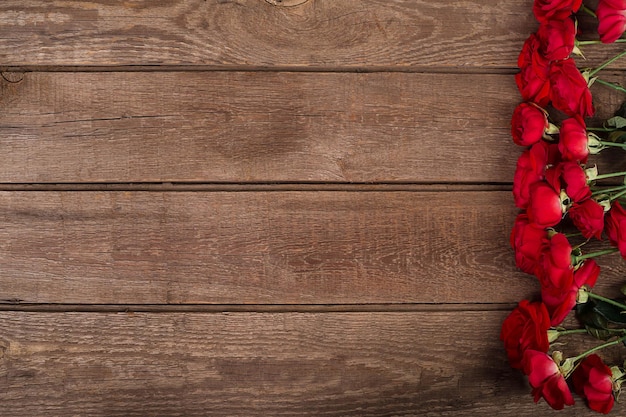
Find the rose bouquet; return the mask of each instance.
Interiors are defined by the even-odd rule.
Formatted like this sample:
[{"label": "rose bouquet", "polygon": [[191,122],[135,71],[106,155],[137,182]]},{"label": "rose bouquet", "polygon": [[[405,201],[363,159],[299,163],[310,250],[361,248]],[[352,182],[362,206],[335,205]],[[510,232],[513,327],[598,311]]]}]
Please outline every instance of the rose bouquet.
[{"label": "rose bouquet", "polygon": [[[626,260],[626,211],[621,205],[626,199],[626,172],[602,173],[588,160],[602,151],[611,152],[626,150],[626,105],[599,127],[587,127],[587,120],[596,113],[590,87],[593,83],[626,93],[626,89],[599,77],[599,72],[626,54],[626,50],[594,68],[584,68],[583,47],[624,42],[622,35],[626,29],[626,0],[598,0],[595,11],[582,4],[582,0],[534,0],[533,12],[539,24],[538,30],[525,41],[518,60],[519,71],[514,78],[523,100],[514,110],[511,124],[513,141],[524,148],[517,162],[513,186],[514,203],[521,211],[512,227],[511,242],[518,268],[537,277],[541,288],[541,301],[522,300],[504,321],[500,337],[504,343],[510,365],[526,374],[536,403],[542,397],[552,408],[559,409],[575,404],[572,391],[585,400],[591,409],[606,414],[612,409],[626,375],[623,364],[609,366],[598,353],[606,348],[626,344],[626,304],[622,298],[609,298],[592,291],[601,271],[595,257],[616,253]],[[559,349],[565,338],[576,334],[589,335],[595,339],[593,346],[579,354],[567,358]],[[597,20],[597,40],[580,41],[577,18],[584,13]],[[563,324],[572,311],[580,324],[580,328],[564,328]]]}]

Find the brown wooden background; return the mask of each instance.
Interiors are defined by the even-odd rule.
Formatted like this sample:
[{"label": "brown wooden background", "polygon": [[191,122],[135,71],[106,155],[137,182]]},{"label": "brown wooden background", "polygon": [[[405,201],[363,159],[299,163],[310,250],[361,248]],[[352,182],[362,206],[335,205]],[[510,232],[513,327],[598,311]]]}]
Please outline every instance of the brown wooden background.
[{"label": "brown wooden background", "polygon": [[[537,294],[535,279],[517,271],[507,238],[516,212],[509,189],[519,150],[509,137],[509,117],[520,99],[513,80],[517,56],[526,37],[536,28],[529,0],[250,0],[0,1],[0,405],[2,416],[192,416],[196,415],[429,416],[553,415],[546,403],[533,404],[523,375],[509,368],[498,336],[502,320],[520,299]],[[626,271],[622,262],[612,258],[602,260],[601,290],[615,290]],[[594,86],[601,116],[610,114],[623,97]],[[609,56],[614,48],[586,48],[589,67]],[[592,416],[581,401],[567,415]],[[620,77],[625,62],[615,64],[609,77]]]}]

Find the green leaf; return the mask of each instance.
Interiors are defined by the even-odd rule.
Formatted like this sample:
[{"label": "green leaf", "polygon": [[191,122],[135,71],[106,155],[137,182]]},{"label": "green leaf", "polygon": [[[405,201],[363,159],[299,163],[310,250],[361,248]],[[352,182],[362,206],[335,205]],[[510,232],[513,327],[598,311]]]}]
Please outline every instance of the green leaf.
[{"label": "green leaf", "polygon": [[607,340],[612,337],[615,333],[610,331],[610,330],[605,329],[601,329],[589,326],[585,326],[586,329],[589,334],[594,337],[601,340]]},{"label": "green leaf", "polygon": [[602,317],[607,321],[614,324],[622,326],[626,326],[626,316],[625,312],[618,307],[608,303],[601,301],[595,300],[593,310],[596,314]]},{"label": "green leaf", "polygon": [[586,328],[605,329],[609,329],[609,324],[605,317],[599,314],[594,311],[595,301],[590,301],[583,304],[576,304],[576,315],[578,318]]},{"label": "green leaf", "polygon": [[626,127],[626,118],[621,116],[616,116],[609,119],[605,122],[607,127],[613,127],[618,129]]}]

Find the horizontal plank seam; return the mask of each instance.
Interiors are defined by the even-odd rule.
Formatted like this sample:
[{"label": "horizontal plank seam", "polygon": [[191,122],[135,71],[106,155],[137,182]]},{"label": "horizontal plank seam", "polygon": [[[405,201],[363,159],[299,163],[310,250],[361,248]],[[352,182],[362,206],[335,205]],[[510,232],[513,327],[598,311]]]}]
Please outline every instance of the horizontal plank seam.
[{"label": "horizontal plank seam", "polygon": [[322,73],[413,73],[436,74],[490,74],[501,75],[514,74],[520,70],[516,67],[440,67],[434,66],[398,67],[381,66],[361,67],[330,67],[288,66],[263,67],[255,66],[218,66],[196,65],[126,65],[92,66],[63,65],[49,66],[26,65],[0,65],[0,72],[269,72]]},{"label": "horizontal plank seam", "polygon": [[0,183],[0,191],[32,192],[63,191],[83,191],[87,192],[100,191],[171,192],[188,192],[192,191],[203,192],[269,192],[302,191],[316,192],[323,191],[364,192],[427,192],[510,191],[512,187],[511,183],[451,183],[447,182],[435,183],[403,182],[328,182],[265,182],[235,183],[167,182],[161,183],[143,182],[141,183]]},{"label": "horizontal plank seam", "polygon": [[38,312],[61,313],[75,312],[112,313],[129,313],[133,312],[154,313],[309,313],[327,313],[412,312],[446,312],[479,311],[509,311],[516,305],[512,303],[395,303],[369,304],[178,304],[174,305],[168,304],[50,304],[22,303],[18,300],[0,300],[0,311],[9,312]]}]

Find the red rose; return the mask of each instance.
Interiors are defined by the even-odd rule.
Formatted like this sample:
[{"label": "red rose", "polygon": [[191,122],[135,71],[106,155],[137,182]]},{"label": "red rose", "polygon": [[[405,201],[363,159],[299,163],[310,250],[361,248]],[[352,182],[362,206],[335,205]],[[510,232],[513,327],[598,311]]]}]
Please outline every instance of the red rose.
[{"label": "red rose", "polygon": [[575,203],[568,209],[568,214],[574,224],[580,231],[586,239],[590,239],[592,237],[596,237],[597,239],[601,239],[601,235],[604,228],[604,208],[593,199],[589,198],[581,203]]},{"label": "red rose", "polygon": [[600,0],[600,3],[605,3],[609,6],[615,9],[626,9],[626,0]]},{"label": "red rose", "polygon": [[549,103],[550,88],[549,75],[550,62],[540,54],[539,49],[541,45],[539,40],[535,34],[531,34],[524,44],[521,52],[518,58],[518,66],[521,70],[515,77],[515,81],[522,96],[525,101],[537,103],[539,106],[544,107]]},{"label": "red rose", "polygon": [[571,310],[575,307],[578,292],[581,287],[585,286],[590,288],[594,286],[600,273],[600,269],[596,262],[592,259],[588,259],[574,272],[563,270],[561,276],[553,276],[551,282],[549,278],[544,279],[542,283],[542,299],[549,313],[552,326],[557,326],[562,323]]},{"label": "red rose", "polygon": [[528,217],[524,212],[517,216],[510,238],[511,245],[515,252],[515,258],[517,267],[524,272],[531,274],[536,274],[539,261],[543,246],[548,245],[548,235],[545,229],[538,228],[529,223]]},{"label": "red rose", "polygon": [[549,75],[550,85],[550,97],[553,107],[571,116],[579,115],[583,117],[593,116],[594,112],[591,94],[589,90],[587,82],[578,69],[574,61],[570,58],[562,61],[554,61],[551,66]]},{"label": "red rose", "polygon": [[562,186],[565,190],[569,198],[574,202],[580,202],[591,197],[591,192],[585,172],[579,164],[575,162],[567,162],[559,164],[560,170],[560,174]]},{"label": "red rose", "polygon": [[532,390],[534,401],[537,403],[542,396],[552,408],[558,410],[563,409],[565,405],[573,405],[574,401],[565,379],[561,373],[558,366],[551,357],[543,352],[530,349],[525,351],[523,362],[524,364],[524,372],[528,377]]},{"label": "red rose", "polygon": [[605,230],[612,245],[618,248],[622,257],[626,260],[626,212],[616,200],[612,205],[605,220]]},{"label": "red rose", "polygon": [[549,20],[562,20],[568,18],[580,8],[582,0],[534,0],[533,11],[536,18],[539,22],[543,23]]},{"label": "red rose", "polygon": [[535,183],[541,181],[543,176],[537,174],[531,160],[530,150],[526,150],[519,156],[517,163],[513,181],[513,189],[514,201],[516,206],[523,209],[527,207],[530,197],[530,186]]},{"label": "red rose", "polygon": [[556,226],[561,221],[563,214],[563,208],[559,193],[546,182],[542,181],[531,185],[529,191],[530,197],[528,207],[528,215],[531,222],[538,227],[545,228]]},{"label": "red rose", "polygon": [[537,32],[537,36],[541,43],[540,51],[545,58],[551,61],[556,60],[562,60],[568,58],[574,49],[575,43],[576,29],[574,21],[570,18],[566,18],[561,20],[549,20],[541,24]]},{"label": "red rose", "polygon": [[574,276],[570,277],[573,273],[573,268],[571,256],[572,248],[566,236],[561,233],[556,233],[550,237],[548,244],[542,247],[542,252],[540,256],[541,268],[541,274],[538,276],[540,280],[542,288],[563,288]]},{"label": "red rose", "polygon": [[550,327],[550,321],[547,310],[543,304],[539,302],[532,303],[527,300],[522,300],[519,304],[509,315],[503,323],[501,331],[500,338],[504,343],[507,354],[511,367],[518,369],[523,369],[522,362],[524,353],[527,349],[531,349],[542,352],[547,352],[549,348],[548,334],[547,332]]},{"label": "red rose", "polygon": [[579,115],[567,119],[562,122],[559,134],[559,141],[558,146],[563,159],[569,161],[577,161],[586,164],[589,153],[588,142],[588,138],[585,121]]},{"label": "red rose", "polygon": [[605,365],[599,356],[595,354],[591,354],[584,359],[577,367],[572,375],[572,384],[576,393],[587,400],[589,407],[593,410],[601,413],[608,414],[613,407],[614,403],[612,372],[610,368]]},{"label": "red rose", "polygon": [[559,162],[560,155],[556,144],[549,144],[544,141],[540,141],[532,145],[530,149],[523,152],[518,159],[513,182],[513,193],[516,206],[523,209],[527,208],[530,200],[530,186],[540,181],[545,177],[546,168]]},{"label": "red rose", "polygon": [[626,29],[626,5],[621,4],[621,1],[614,2],[606,1],[600,1],[596,10],[596,14],[599,22],[598,28],[598,32],[600,36],[600,40],[604,43],[611,43],[620,38]]},{"label": "red rose", "polygon": [[576,162],[567,162],[559,163],[557,166],[548,168],[545,173],[545,180],[552,186],[554,190],[559,190],[564,189],[570,201],[575,202],[579,202],[591,197],[591,191],[588,185],[586,173],[580,165]]},{"label": "red rose", "polygon": [[545,111],[532,103],[523,102],[517,106],[514,111],[511,123],[511,131],[514,142],[521,146],[529,146],[541,140],[546,130],[549,126],[547,115]]}]

